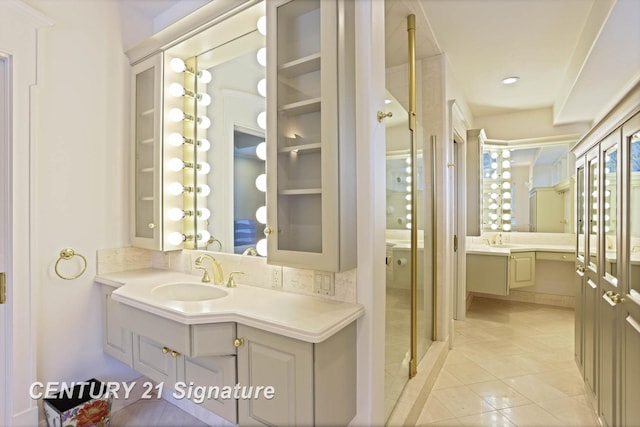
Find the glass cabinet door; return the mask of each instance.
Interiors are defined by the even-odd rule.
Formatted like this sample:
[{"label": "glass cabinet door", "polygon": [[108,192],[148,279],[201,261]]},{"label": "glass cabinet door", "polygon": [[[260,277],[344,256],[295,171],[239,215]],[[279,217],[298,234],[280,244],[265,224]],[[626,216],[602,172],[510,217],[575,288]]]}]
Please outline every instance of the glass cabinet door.
[{"label": "glass cabinet door", "polygon": [[604,268],[603,275],[611,284],[616,285],[618,276],[617,269],[619,257],[619,246],[617,238],[618,226],[618,217],[619,169],[618,161],[620,152],[618,142],[616,142],[611,147],[603,147],[603,190],[602,195],[603,199],[603,203],[602,207],[603,213],[602,217],[604,238],[603,244]]},{"label": "glass cabinet door", "polygon": [[[629,142],[628,164],[629,170],[629,239],[629,293],[633,298],[636,303],[640,304],[640,130],[636,127],[627,139]],[[637,118],[636,123],[640,122]]]},{"label": "glass cabinet door", "polygon": [[580,261],[584,262],[585,258],[585,171],[584,166],[579,166],[577,170],[577,212],[576,216],[577,218],[577,256]]},{"label": "glass cabinet door", "polygon": [[589,171],[588,175],[587,204],[587,222],[588,226],[586,228],[588,257],[585,261],[586,266],[593,271],[597,271],[599,223],[599,206],[598,202],[599,188],[599,182],[598,157],[596,153],[595,157],[588,160],[588,167]]}]

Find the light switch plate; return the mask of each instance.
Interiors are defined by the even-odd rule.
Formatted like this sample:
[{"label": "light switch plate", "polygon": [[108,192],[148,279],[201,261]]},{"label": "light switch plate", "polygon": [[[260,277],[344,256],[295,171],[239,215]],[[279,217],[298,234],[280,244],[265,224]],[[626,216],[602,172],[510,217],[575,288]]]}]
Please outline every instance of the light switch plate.
[{"label": "light switch plate", "polygon": [[314,275],[313,286],[314,293],[322,295],[335,296],[335,286],[334,273],[328,272],[318,271],[314,271]]}]

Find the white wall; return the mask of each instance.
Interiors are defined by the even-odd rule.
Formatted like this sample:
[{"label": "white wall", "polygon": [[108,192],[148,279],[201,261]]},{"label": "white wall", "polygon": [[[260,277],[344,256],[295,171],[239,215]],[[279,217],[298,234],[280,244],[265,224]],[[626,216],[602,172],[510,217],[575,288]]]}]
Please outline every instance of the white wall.
[{"label": "white wall", "polygon": [[[34,221],[33,225],[34,245],[32,256],[34,268],[33,286],[37,320],[37,378],[41,381],[65,381],[82,380],[94,377],[128,379],[138,375],[128,368],[103,354],[101,342],[101,312],[100,289],[93,281],[96,269],[96,249],[128,246],[128,112],[129,108],[128,87],[129,66],[123,51],[117,2],[72,0],[58,1],[32,0],[30,4],[51,18],[56,25],[45,30],[40,39],[41,63],[34,132],[35,148],[33,154]],[[87,257],[87,272],[75,281],[60,280],[53,271],[61,248],[70,247]],[[64,270],[74,274],[80,266],[71,261],[65,261]]]}]

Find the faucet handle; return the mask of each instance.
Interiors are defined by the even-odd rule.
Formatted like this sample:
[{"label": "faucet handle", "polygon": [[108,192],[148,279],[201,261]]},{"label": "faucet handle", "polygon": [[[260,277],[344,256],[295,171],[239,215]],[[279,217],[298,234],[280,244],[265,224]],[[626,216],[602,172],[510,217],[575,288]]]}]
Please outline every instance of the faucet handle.
[{"label": "faucet handle", "polygon": [[245,274],[244,272],[240,271],[234,271],[229,274],[229,275],[226,287],[236,287],[237,285],[235,281],[235,275]]},{"label": "faucet handle", "polygon": [[198,265],[194,268],[201,270],[203,270],[203,276],[201,280],[204,283],[210,283],[211,281],[211,279],[208,273],[208,271],[206,267],[201,265]]}]

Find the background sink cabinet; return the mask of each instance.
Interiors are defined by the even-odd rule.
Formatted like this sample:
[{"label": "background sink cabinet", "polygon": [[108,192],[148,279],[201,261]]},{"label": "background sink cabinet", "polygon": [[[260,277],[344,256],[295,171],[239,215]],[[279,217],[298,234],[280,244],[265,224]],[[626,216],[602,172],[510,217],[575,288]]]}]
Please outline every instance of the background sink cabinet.
[{"label": "background sink cabinet", "polygon": [[467,291],[506,296],[511,289],[533,286],[535,283],[535,252],[517,252],[508,256],[473,254],[467,254]]}]

